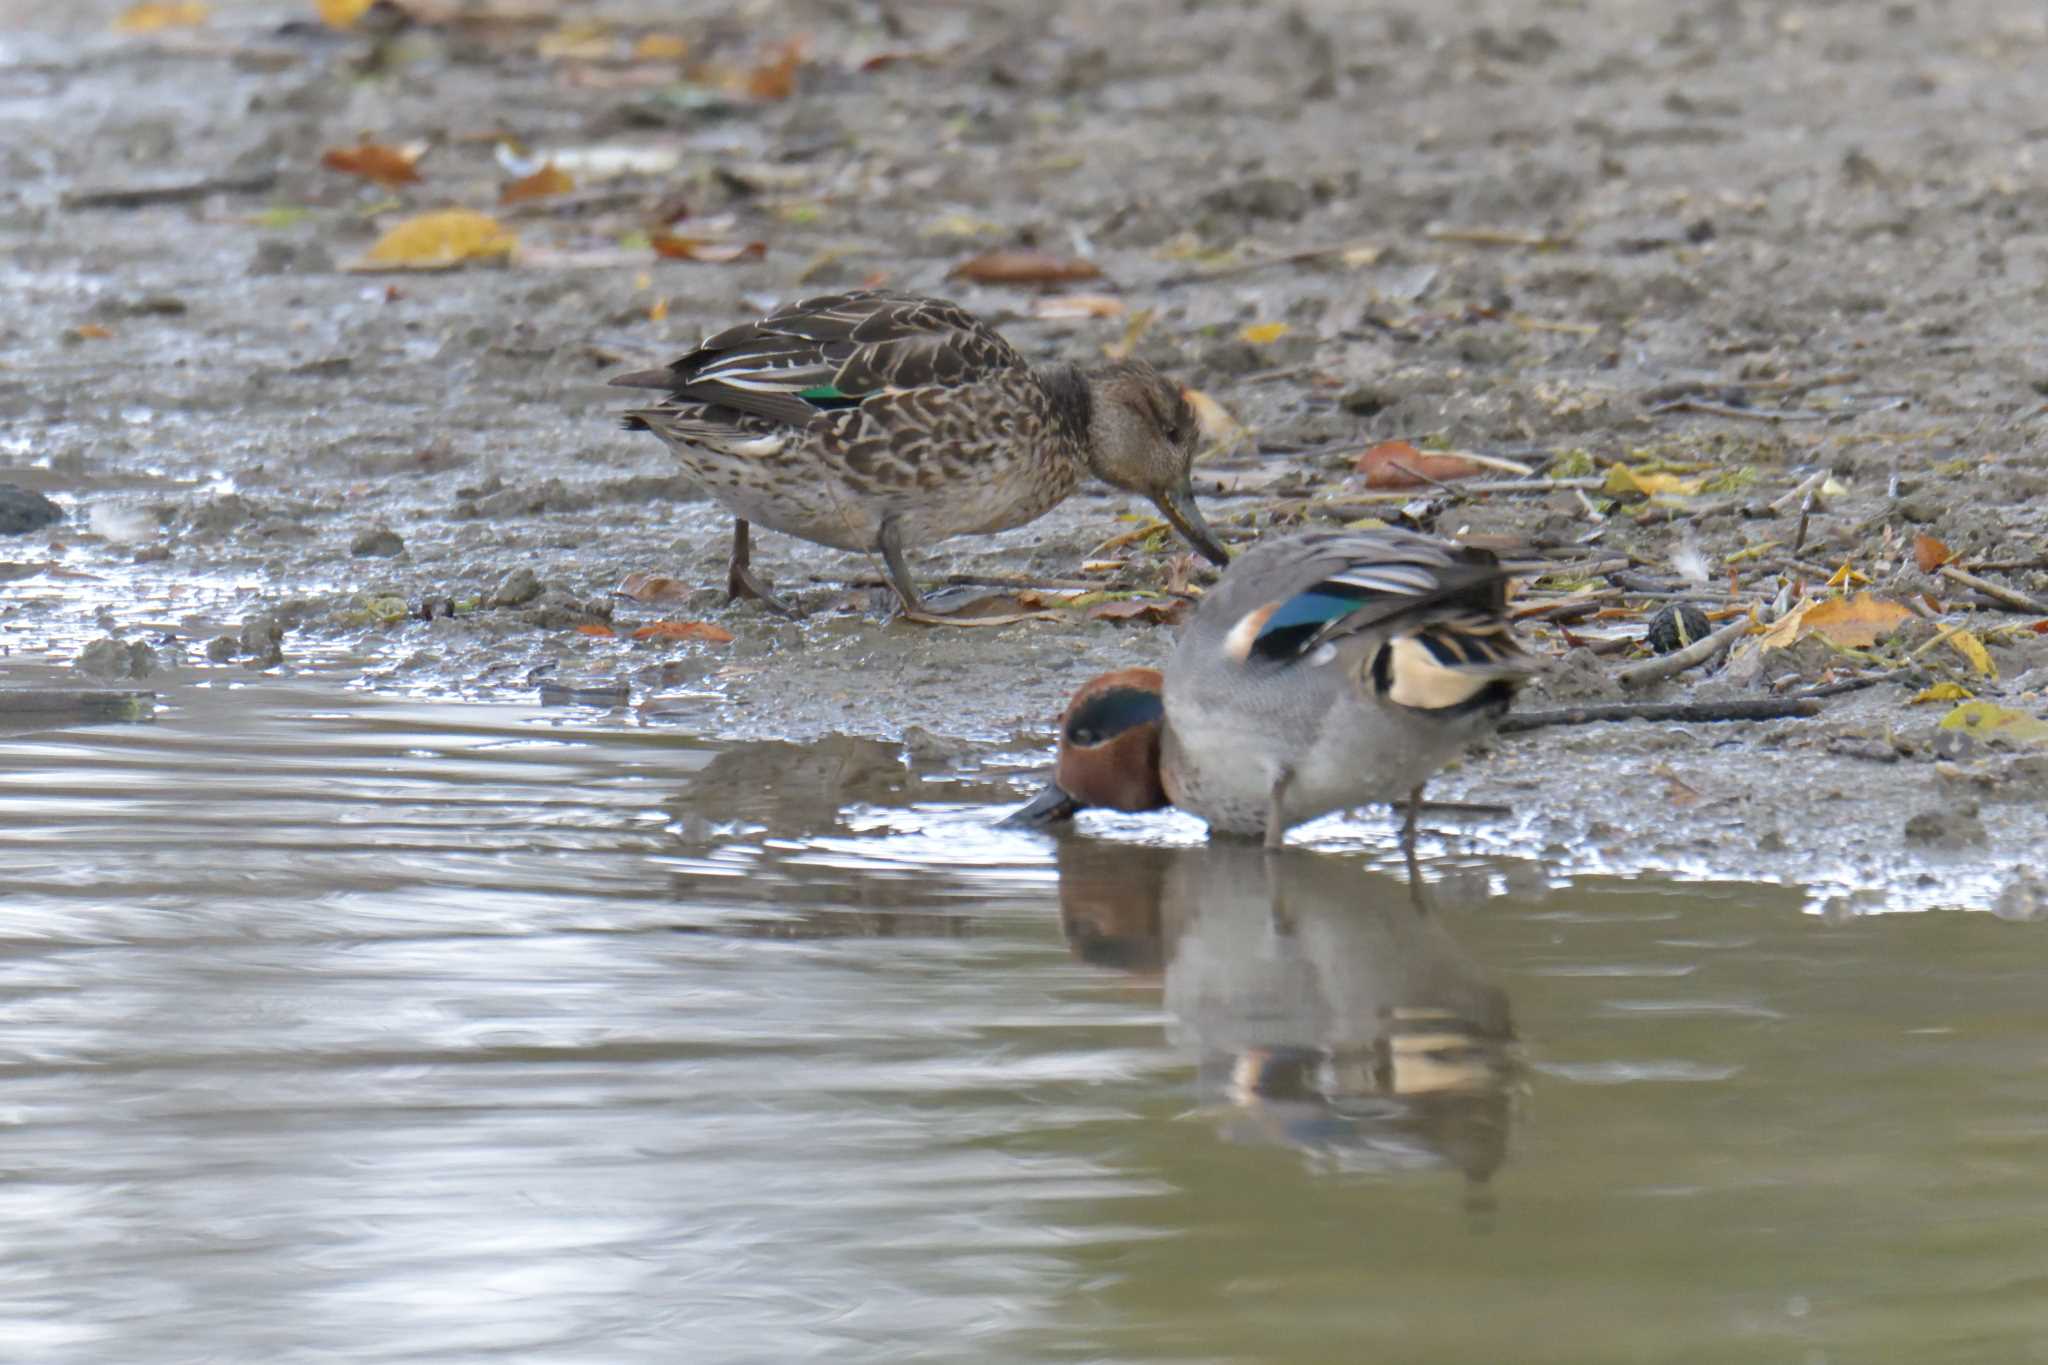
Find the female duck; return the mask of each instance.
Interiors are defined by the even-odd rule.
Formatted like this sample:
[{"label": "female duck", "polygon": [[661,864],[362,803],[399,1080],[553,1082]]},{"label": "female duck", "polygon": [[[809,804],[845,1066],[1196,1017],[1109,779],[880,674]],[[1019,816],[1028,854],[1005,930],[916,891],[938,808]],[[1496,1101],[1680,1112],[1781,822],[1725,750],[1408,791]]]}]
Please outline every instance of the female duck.
[{"label": "female duck", "polygon": [[1505,574],[1492,553],[1398,530],[1312,534],[1261,543],[1235,561],[1201,603],[1162,673],[1132,668],[1091,680],[1078,691],[1063,716],[1053,786],[1008,822],[1042,825],[1089,804],[1131,811],[1173,805],[1208,820],[1213,834],[1260,835],[1276,848],[1292,825],[1353,805],[1407,801],[1410,833],[1424,782],[1468,743],[1493,729],[1532,668],[1505,621]]},{"label": "female duck", "polygon": [[1128,361],[1087,372],[1069,364],[1036,369],[994,331],[952,302],[887,292],[864,291],[804,300],[714,336],[666,368],[621,375],[612,384],[667,390],[665,401],[626,414],[625,427],[659,435],[705,492],[736,517],[727,591],[794,616],[751,572],[749,535],[752,522],[834,548],[879,553],[907,612],[925,611],[906,564],[905,552],[959,534],[991,533],[1029,523],[1070,495],[1085,473],[1148,497],[1199,552],[1219,565],[1229,560],[1197,510],[1190,478],[1198,427],[1182,391],[1143,362]]}]

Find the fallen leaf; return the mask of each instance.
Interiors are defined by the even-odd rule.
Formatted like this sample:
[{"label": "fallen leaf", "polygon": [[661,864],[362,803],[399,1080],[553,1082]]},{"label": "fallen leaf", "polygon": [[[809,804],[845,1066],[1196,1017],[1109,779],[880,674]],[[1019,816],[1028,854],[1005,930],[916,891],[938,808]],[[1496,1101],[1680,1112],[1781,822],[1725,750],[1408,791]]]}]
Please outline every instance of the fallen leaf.
[{"label": "fallen leaf", "polygon": [[645,604],[655,605],[679,603],[688,599],[694,589],[688,584],[675,578],[643,571],[636,571],[626,576],[614,593]]},{"label": "fallen leaf", "polygon": [[420,182],[421,178],[416,165],[417,156],[401,149],[363,141],[353,148],[336,148],[325,151],[321,157],[321,165],[328,169],[361,177],[387,187]]},{"label": "fallen leaf", "polygon": [[1446,481],[1473,476],[1486,471],[1484,466],[1460,454],[1448,452],[1421,452],[1406,441],[1390,441],[1374,446],[1357,457],[1353,468],[1366,475],[1366,487],[1388,489],[1425,486],[1434,481]]},{"label": "fallen leaf", "polygon": [[649,242],[656,254],[664,258],[709,263],[727,263],[765,258],[766,246],[762,241],[736,242],[721,242],[657,232],[649,234]]},{"label": "fallen leaf", "polygon": [[1183,619],[1192,604],[1185,599],[1123,599],[1099,602],[1088,608],[1086,615],[1089,619],[1152,624],[1174,624]]},{"label": "fallen leaf", "polygon": [[1954,559],[1954,553],[1941,541],[1924,533],[1916,533],[1913,540],[1913,554],[1916,565],[1922,573],[1933,573],[1942,565]]},{"label": "fallen leaf", "polygon": [[1198,428],[1207,447],[1231,447],[1245,439],[1250,433],[1223,405],[1203,391],[1191,388],[1182,388],[1182,396],[1194,411]]},{"label": "fallen leaf", "polygon": [[72,329],[72,335],[81,340],[101,340],[113,338],[114,334],[112,330],[102,324],[92,323],[84,323]]},{"label": "fallen leaf", "polygon": [[118,31],[135,33],[152,32],[171,27],[188,27],[203,24],[209,16],[209,7],[198,0],[146,0],[131,6],[115,19],[113,26]]},{"label": "fallen leaf", "polygon": [[1948,636],[1948,643],[1960,653],[1980,675],[1989,678],[1997,678],[1996,668],[1981,640],[1969,630],[1957,630]]},{"label": "fallen leaf", "polygon": [[1830,588],[1838,588],[1862,584],[1868,584],[1873,581],[1869,576],[1854,568],[1846,559],[1828,579],[1826,586]]},{"label": "fallen leaf", "polygon": [[469,210],[447,210],[412,217],[391,227],[351,269],[445,269],[476,260],[503,259],[517,246],[517,238],[492,217]]},{"label": "fallen leaf", "polygon": [[577,624],[574,629],[577,633],[592,637],[605,638],[615,637],[616,633],[611,627],[605,625],[592,623]]},{"label": "fallen leaf", "polygon": [[1638,470],[1622,464],[1609,466],[1601,492],[1613,498],[1632,494],[1644,496],[1671,495],[1691,496],[1698,493],[1704,480],[1700,478],[1686,478],[1667,472],[1655,472]]},{"label": "fallen leaf", "polygon": [[531,174],[505,183],[500,188],[499,201],[507,204],[533,200],[571,192],[575,186],[573,178],[560,170],[551,159]]},{"label": "fallen leaf", "polygon": [[1269,344],[1283,337],[1291,330],[1290,325],[1284,322],[1270,322],[1248,325],[1240,330],[1238,337],[1242,341],[1255,346]]},{"label": "fallen leaf", "polygon": [[315,0],[315,8],[321,20],[332,28],[346,29],[354,25],[371,6],[374,0]]},{"label": "fallen leaf", "polygon": [[1983,701],[1971,701],[1959,705],[1939,722],[1938,729],[1966,732],[1981,738],[1998,739],[2029,745],[2048,744],[2048,721],[2018,710]]},{"label": "fallen leaf", "polygon": [[957,265],[948,274],[948,278],[962,278],[981,283],[1022,284],[1053,284],[1101,278],[1102,271],[1094,263],[1080,258],[1064,257],[1029,249],[998,249],[983,253]]},{"label": "fallen leaf", "polygon": [[1948,701],[1966,701],[1972,699],[1973,694],[1959,684],[1951,681],[1943,681],[1924,689],[1909,700],[1909,705]]},{"label": "fallen leaf", "polygon": [[806,55],[807,43],[802,37],[788,39],[777,47],[774,57],[750,71],[747,80],[747,93],[759,100],[783,100],[793,94],[796,87],[796,74]]},{"label": "fallen leaf", "polygon": [[1031,316],[1048,320],[1069,320],[1122,317],[1126,309],[1125,301],[1112,295],[1095,294],[1046,295],[1034,300],[1030,310]]},{"label": "fallen leaf", "polygon": [[1901,623],[1912,618],[1912,613],[1900,604],[1863,592],[1852,597],[1832,598],[1816,602],[1806,614],[1799,635],[1819,634],[1833,643],[1849,648],[1867,648],[1894,631]]},{"label": "fallen leaf", "polygon": [[601,20],[584,19],[563,22],[559,27],[539,39],[536,50],[539,56],[549,59],[603,60],[613,55],[617,46],[610,26]]},{"label": "fallen leaf", "polygon": [[653,322],[660,322],[666,320],[669,310],[669,299],[665,296],[656,300],[649,306],[647,315],[649,320]]},{"label": "fallen leaf", "polygon": [[1117,341],[1105,344],[1102,349],[1105,358],[1114,361],[1128,359],[1133,354],[1140,340],[1156,319],[1156,309],[1147,307],[1129,314],[1122,334]]},{"label": "fallen leaf", "polygon": [[688,54],[690,44],[683,38],[674,34],[652,33],[643,36],[634,45],[632,54],[635,59],[645,61],[670,61],[679,60]]},{"label": "fallen leaf", "polygon": [[663,620],[640,626],[631,633],[633,639],[700,640],[712,643],[731,643],[735,638],[733,633],[719,626],[707,622]]}]

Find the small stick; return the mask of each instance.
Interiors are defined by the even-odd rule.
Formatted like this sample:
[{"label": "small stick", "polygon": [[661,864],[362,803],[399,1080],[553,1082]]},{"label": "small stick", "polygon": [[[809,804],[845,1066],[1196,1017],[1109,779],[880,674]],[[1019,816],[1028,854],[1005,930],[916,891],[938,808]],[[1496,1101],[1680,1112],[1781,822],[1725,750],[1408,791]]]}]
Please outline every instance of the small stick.
[{"label": "small stick", "polygon": [[1156,289],[1234,277],[1278,266],[1308,264],[1356,249],[1360,244],[1348,243],[1321,247],[1202,270],[1188,271],[1156,281],[1152,287]]},{"label": "small stick", "polygon": [[1514,713],[1504,718],[1498,728],[1501,733],[1514,733],[1549,727],[1629,720],[1697,722],[1747,721],[1816,715],[1822,710],[1820,699],[1809,694],[1783,698],[1749,698],[1718,701],[1655,703],[1605,703],[1555,710]]},{"label": "small stick", "polygon": [[1958,568],[1952,564],[1942,564],[1937,571],[1940,576],[1977,592],[2017,611],[2048,616],[2048,605],[2023,593],[2005,587]]},{"label": "small stick", "polygon": [[1802,480],[1789,491],[1766,505],[1773,512],[1783,512],[1796,505],[1802,505],[1809,496],[1817,495],[1829,476],[1829,471],[1822,470]]},{"label": "small stick", "polygon": [[1709,635],[1677,651],[1621,671],[1616,677],[1624,688],[1637,688],[1672,676],[1714,658],[1753,626],[1746,614]]},{"label": "small stick", "polygon": [[1647,410],[1652,416],[1678,412],[1691,412],[1727,418],[1780,422],[1824,421],[1841,414],[1795,410],[1750,409],[1693,398],[1684,398],[1654,405]]},{"label": "small stick", "polygon": [[160,186],[112,187],[79,190],[64,194],[59,201],[66,210],[97,208],[131,209],[153,205],[190,202],[221,194],[253,194],[267,192],[277,184],[278,176],[273,171],[238,177],[224,177]]}]

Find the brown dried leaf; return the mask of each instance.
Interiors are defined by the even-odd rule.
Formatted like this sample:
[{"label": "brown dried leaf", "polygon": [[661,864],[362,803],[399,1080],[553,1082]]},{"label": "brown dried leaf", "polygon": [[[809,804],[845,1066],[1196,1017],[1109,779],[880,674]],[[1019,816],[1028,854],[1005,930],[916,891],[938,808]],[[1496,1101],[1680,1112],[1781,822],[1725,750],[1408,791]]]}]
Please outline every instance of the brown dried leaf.
[{"label": "brown dried leaf", "polygon": [[1153,624],[1176,624],[1185,617],[1192,604],[1185,599],[1128,599],[1099,602],[1090,607],[1087,612],[1088,619]]},{"label": "brown dried leaf", "polygon": [[756,100],[777,101],[789,98],[796,90],[796,75],[806,56],[807,40],[801,37],[793,37],[776,46],[768,60],[746,73],[743,84],[745,93]]},{"label": "brown dried leaf", "polygon": [[72,335],[81,340],[103,340],[112,338],[114,334],[110,328],[98,323],[84,323],[72,329]]},{"label": "brown dried leaf", "polygon": [[1355,462],[1355,469],[1366,476],[1366,487],[1389,489],[1428,486],[1433,480],[1445,482],[1474,476],[1487,470],[1484,465],[1456,453],[1420,451],[1405,441],[1383,442],[1362,453]]},{"label": "brown dried leaf", "polygon": [[1102,271],[1091,261],[1028,249],[996,249],[981,254],[961,263],[948,272],[948,278],[962,278],[981,283],[1016,284],[1049,284],[1073,282],[1101,278]]},{"label": "brown dried leaf", "polygon": [[574,629],[577,633],[588,636],[600,638],[611,638],[617,634],[610,626],[593,623],[578,624]]},{"label": "brown dried leaf", "polygon": [[664,258],[719,264],[764,258],[766,250],[765,241],[721,242],[657,232],[650,234],[649,240],[656,254]]},{"label": "brown dried leaf", "polygon": [[1916,533],[1913,540],[1913,554],[1916,565],[1922,573],[1933,573],[1943,564],[1951,562],[1955,557],[1954,552],[1940,540],[1924,533]]},{"label": "brown dried leaf", "polygon": [[529,175],[507,182],[501,186],[499,197],[501,203],[508,204],[533,200],[571,192],[575,187],[572,177],[558,168],[553,161],[548,161],[541,168]]},{"label": "brown dried leaf", "polygon": [[631,632],[634,639],[656,639],[676,641],[698,640],[714,643],[731,643],[735,638],[732,632],[709,622],[664,620],[643,625]]},{"label": "brown dried leaf", "polygon": [[326,150],[321,157],[321,165],[327,169],[358,176],[388,187],[420,182],[421,178],[416,165],[416,157],[400,149],[386,145],[364,142],[353,148],[335,148]]},{"label": "brown dried leaf", "polygon": [[616,590],[616,594],[649,605],[675,604],[687,600],[693,590],[689,585],[675,578],[644,571],[636,571],[627,575]]}]

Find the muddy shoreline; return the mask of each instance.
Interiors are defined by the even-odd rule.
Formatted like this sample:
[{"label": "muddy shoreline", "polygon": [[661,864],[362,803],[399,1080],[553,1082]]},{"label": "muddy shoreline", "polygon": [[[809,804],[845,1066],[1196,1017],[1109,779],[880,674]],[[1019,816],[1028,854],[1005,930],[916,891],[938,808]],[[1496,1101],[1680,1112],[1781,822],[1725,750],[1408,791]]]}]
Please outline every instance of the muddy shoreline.
[{"label": "muddy shoreline", "polygon": [[[293,4],[222,5],[200,28],[119,33],[116,6],[11,7],[0,49],[1,479],[55,499],[65,520],[0,538],[0,673],[161,692],[278,668],[427,696],[535,698],[717,737],[808,739],[841,732],[957,748],[961,764],[1028,762],[1078,679],[1165,654],[1170,626],[1112,623],[1051,601],[1052,619],[959,632],[881,622],[862,558],[763,535],[756,564],[813,612],[800,626],[722,601],[727,518],[679,479],[657,442],[618,432],[607,375],[668,356],[775,301],[870,280],[958,297],[1035,357],[1087,359],[1120,342],[1212,396],[1246,429],[1200,467],[1210,519],[1231,538],[1379,516],[1480,540],[1530,567],[1525,604],[1587,600],[1524,627],[1554,666],[1530,706],[1618,699],[1650,614],[1672,600],[1768,616],[1844,581],[1920,613],[1863,647],[1814,639],[1626,694],[1651,699],[1758,696],[1870,672],[1885,679],[1808,719],[1716,725],[1601,725],[1508,737],[1440,782],[1442,796],[1514,803],[1511,825],[1457,833],[1452,846],[1538,857],[1562,871],[1645,868],[1826,883],[1845,909],[1954,904],[2038,914],[2044,890],[2025,865],[2048,840],[2048,748],[2000,739],[1960,744],[1938,728],[1955,702],[1912,700],[1944,681],[2032,718],[2048,714],[2048,641],[2030,617],[1915,562],[1925,536],[2021,599],[2048,597],[2048,360],[2037,322],[2048,293],[2048,181],[2036,93],[2048,79],[2048,25],[2020,4],[1642,7],[1593,1],[1360,11],[1351,5],[1086,7],[737,5],[678,24],[661,7],[598,5],[575,43],[559,22],[425,22],[389,39],[324,31]],[[391,221],[444,205],[497,212],[504,136],[533,149],[631,151],[642,170],[502,212],[521,246],[505,266],[391,275],[345,271]],[[1147,594],[1203,576],[1164,540],[1104,550],[1145,506],[1096,488],[1020,531],[940,546],[918,572],[1067,581],[1104,556],[1103,591]],[[1356,457],[1387,440],[1513,459],[1552,485],[1502,494],[1368,488]],[[1051,291],[948,279],[962,259],[1001,245],[1086,257],[1103,278]],[[630,236],[666,203],[767,254],[727,265],[657,259]],[[321,151],[364,136],[429,146],[420,183],[386,190],[320,168]],[[715,85],[799,34],[807,51],[787,98],[745,98]],[[718,624],[731,644],[630,639],[633,626],[666,617]],[[1108,294],[1122,316],[1046,318],[1044,296]],[[687,585],[658,605],[614,594],[636,571]],[[693,55],[682,65],[635,58],[642,37],[673,32]],[[1379,839],[1365,818],[1317,837]],[[1980,639],[1991,673],[1943,637]]]}]

